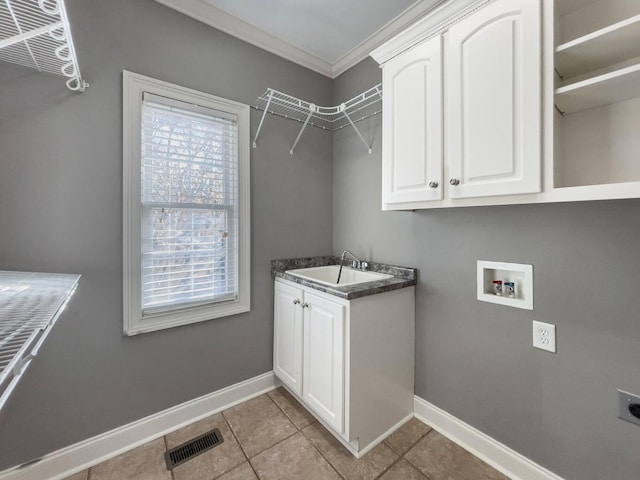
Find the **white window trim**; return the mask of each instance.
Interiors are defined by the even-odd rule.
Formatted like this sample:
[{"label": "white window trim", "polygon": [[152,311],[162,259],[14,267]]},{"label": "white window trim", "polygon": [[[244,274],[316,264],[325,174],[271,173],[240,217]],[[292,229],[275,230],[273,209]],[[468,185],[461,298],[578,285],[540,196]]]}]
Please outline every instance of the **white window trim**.
[{"label": "white window trim", "polygon": [[[179,326],[250,311],[250,194],[249,190],[250,170],[250,139],[249,126],[250,106],[130,72],[124,70],[123,75],[123,298],[124,334],[131,335]],[[141,194],[141,116],[143,92],[167,97],[181,101],[234,114],[238,120],[239,191],[238,196],[238,299],[231,301],[190,307],[177,311],[171,311],[142,316],[141,283],[141,219],[142,215]]]}]

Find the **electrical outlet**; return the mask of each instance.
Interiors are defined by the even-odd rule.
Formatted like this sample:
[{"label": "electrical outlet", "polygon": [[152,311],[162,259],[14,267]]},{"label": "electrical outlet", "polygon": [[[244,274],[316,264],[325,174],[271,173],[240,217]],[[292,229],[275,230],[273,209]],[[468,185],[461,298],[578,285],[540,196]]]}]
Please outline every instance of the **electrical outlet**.
[{"label": "electrical outlet", "polygon": [[548,351],[556,354],[556,325],[545,323],[533,320],[533,346],[536,348]]}]

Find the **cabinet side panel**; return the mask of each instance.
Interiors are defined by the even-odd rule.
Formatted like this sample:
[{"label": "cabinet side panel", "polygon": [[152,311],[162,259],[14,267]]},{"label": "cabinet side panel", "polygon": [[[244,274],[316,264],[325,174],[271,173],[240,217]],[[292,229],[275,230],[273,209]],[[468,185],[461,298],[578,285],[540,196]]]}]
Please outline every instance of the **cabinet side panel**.
[{"label": "cabinet side panel", "polygon": [[351,301],[351,325],[349,349],[350,362],[350,441],[358,436],[360,451],[366,447],[413,412],[414,380],[415,306],[415,287],[411,287]]}]

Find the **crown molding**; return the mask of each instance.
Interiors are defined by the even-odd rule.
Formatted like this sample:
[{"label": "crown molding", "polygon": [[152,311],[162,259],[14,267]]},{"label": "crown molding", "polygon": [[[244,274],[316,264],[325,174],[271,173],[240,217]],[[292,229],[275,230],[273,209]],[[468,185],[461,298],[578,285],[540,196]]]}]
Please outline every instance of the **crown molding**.
[{"label": "crown molding", "polygon": [[381,65],[404,51],[433,36],[440,33],[463,18],[493,1],[494,0],[446,0],[440,2],[424,16],[400,33],[394,36],[377,48],[369,53]]},{"label": "crown molding", "polygon": [[208,25],[249,43],[323,75],[333,78],[333,65],[290,44],[201,0],[154,0],[157,2]]},{"label": "crown molding", "polygon": [[274,36],[202,0],[154,0],[159,3],[217,29],[288,60],[333,79],[340,75],[366,58],[376,49],[390,40],[419,19],[438,9],[443,4],[457,3],[461,0],[440,0],[434,4],[423,0],[418,0],[408,8],[355,47],[332,63],[325,61]]},{"label": "crown molding", "polygon": [[397,35],[412,24],[432,11],[439,8],[443,3],[451,3],[450,0],[439,0],[434,3],[425,2],[424,0],[418,0],[404,11],[382,27],[365,40],[337,60],[333,65],[333,78],[335,78],[367,57],[376,49]]}]

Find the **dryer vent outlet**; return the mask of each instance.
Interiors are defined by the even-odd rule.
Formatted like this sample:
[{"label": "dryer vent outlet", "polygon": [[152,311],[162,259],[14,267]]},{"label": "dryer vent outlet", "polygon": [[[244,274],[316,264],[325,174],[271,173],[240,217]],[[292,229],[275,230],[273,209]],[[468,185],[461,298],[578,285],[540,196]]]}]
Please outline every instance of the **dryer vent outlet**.
[{"label": "dryer vent outlet", "polygon": [[618,396],[618,417],[623,420],[633,423],[640,426],[640,396],[632,394],[628,392],[620,390],[617,390]]}]

